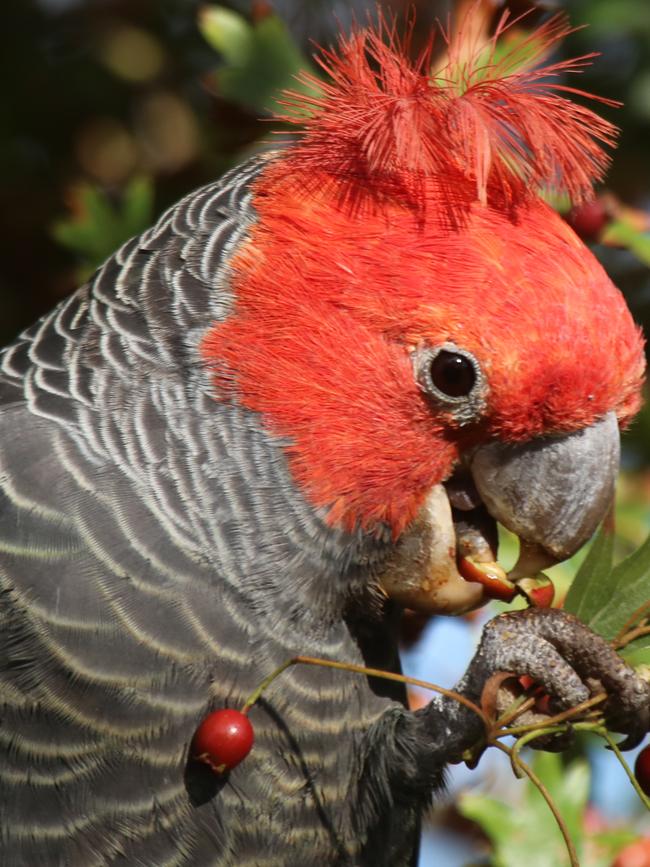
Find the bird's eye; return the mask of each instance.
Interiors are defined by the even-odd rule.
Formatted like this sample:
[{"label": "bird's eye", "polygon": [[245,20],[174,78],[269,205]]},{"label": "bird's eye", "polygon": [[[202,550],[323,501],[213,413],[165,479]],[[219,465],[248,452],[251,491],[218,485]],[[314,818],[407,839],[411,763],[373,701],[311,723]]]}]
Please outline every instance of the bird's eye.
[{"label": "bird's eye", "polygon": [[447,350],[440,350],[430,362],[430,374],[431,382],[436,389],[443,394],[453,398],[468,396],[474,387],[477,377],[475,366],[465,355]]},{"label": "bird's eye", "polygon": [[414,353],[413,358],[415,374],[420,387],[438,407],[447,407],[459,425],[475,423],[485,410],[488,393],[488,383],[479,363],[472,353],[449,341],[437,347],[428,347]]}]

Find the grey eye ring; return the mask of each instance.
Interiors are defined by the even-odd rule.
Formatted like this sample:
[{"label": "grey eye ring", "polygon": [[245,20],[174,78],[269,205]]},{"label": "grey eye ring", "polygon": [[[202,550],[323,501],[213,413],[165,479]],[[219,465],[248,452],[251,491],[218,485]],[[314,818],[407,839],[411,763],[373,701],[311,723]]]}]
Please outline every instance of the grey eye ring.
[{"label": "grey eye ring", "polygon": [[436,403],[450,408],[455,418],[463,425],[475,420],[484,410],[487,388],[485,377],[477,360],[472,354],[453,343],[448,342],[436,347],[428,348],[416,353],[415,362],[416,377],[420,388]]}]

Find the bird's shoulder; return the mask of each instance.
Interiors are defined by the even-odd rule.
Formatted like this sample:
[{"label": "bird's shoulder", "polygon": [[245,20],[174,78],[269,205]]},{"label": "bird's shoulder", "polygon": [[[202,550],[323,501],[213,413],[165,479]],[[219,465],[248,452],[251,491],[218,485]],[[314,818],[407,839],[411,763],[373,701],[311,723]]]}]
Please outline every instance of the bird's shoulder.
[{"label": "bird's shoulder", "polygon": [[212,323],[227,316],[233,301],[229,283],[229,261],[255,221],[252,184],[270,158],[262,154],[231,170],[220,179],[189,194],[167,210],[150,229],[126,242],[100,267],[86,284],[35,322],[0,352],[0,409],[24,401],[37,413],[42,405],[45,414],[58,404],[58,412],[66,411],[60,399],[86,402],[99,392],[106,375],[128,381],[136,374],[151,373],[185,376],[186,369],[196,365],[201,335]]}]

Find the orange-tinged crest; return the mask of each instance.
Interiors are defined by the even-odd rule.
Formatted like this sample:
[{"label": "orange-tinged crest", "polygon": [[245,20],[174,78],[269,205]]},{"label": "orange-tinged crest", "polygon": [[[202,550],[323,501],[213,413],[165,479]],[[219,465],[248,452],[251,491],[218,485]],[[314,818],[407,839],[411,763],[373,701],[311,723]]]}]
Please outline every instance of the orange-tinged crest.
[{"label": "orange-tinged crest", "polygon": [[401,40],[383,18],[377,28],[357,29],[348,37],[341,37],[337,51],[322,50],[318,61],[329,77],[327,82],[305,73],[301,80],[315,95],[293,92],[286,95],[287,115],[282,118],[302,127],[300,139],[291,154],[291,162],[297,173],[327,170],[341,185],[343,198],[359,199],[358,181],[363,178],[367,193],[384,195],[392,188],[405,192],[405,175],[411,176],[411,192],[418,176],[437,176],[452,183],[455,176],[473,179],[478,199],[486,203],[491,189],[514,200],[546,186],[577,201],[589,196],[593,182],[601,179],[610,161],[602,146],[614,144],[617,129],[590,109],[567,99],[568,94],[598,99],[559,81],[560,76],[579,73],[594,55],[590,54],[545,66],[539,64],[572,29],[563,15],[556,16],[505,52],[499,47],[512,24],[504,14],[489,45],[473,44],[462,26],[453,38],[442,33],[447,49],[443,67],[432,70],[433,37],[415,61],[408,58],[412,30]]}]

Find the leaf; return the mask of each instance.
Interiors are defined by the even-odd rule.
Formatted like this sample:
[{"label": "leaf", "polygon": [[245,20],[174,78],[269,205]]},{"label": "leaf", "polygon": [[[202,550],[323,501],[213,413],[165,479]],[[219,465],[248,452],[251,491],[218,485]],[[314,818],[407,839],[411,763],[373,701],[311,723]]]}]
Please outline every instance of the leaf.
[{"label": "leaf", "polygon": [[630,618],[637,610],[650,601],[650,536],[636,552],[625,559],[612,570],[610,581],[610,599],[586,621],[591,628],[608,640],[614,639]]},{"label": "leaf", "polygon": [[122,221],[121,232],[126,235],[126,239],[140,233],[149,226],[152,221],[154,206],[154,194],[153,185],[150,178],[145,176],[140,176],[132,179],[124,191],[122,203]]},{"label": "leaf", "polygon": [[486,796],[464,794],[459,798],[458,805],[459,813],[479,825],[490,839],[493,847],[493,853],[490,863],[496,867],[507,867],[512,864],[527,863],[529,867],[534,867],[526,858],[526,853],[530,846],[530,839],[518,814],[513,811],[511,806]]},{"label": "leaf", "polygon": [[[498,867],[511,867],[516,864],[524,864],[528,867],[546,867],[550,864],[563,867],[569,863],[564,840],[547,803],[530,781],[521,781],[524,797],[519,799],[516,808],[491,798],[472,794],[463,795],[459,801],[459,811],[468,818],[478,823],[489,837],[494,847],[492,863]],[[576,847],[581,850],[584,840],[584,813],[589,793],[589,766],[584,760],[577,760],[566,766],[556,754],[537,753],[533,768],[549,791],[566,823]]]},{"label": "leaf", "polygon": [[[534,769],[541,781],[545,785],[555,802],[573,841],[577,842],[582,834],[583,818],[589,797],[590,774],[588,762],[580,759],[573,761],[566,769],[558,754],[541,752],[535,758]],[[531,803],[538,803],[548,811],[548,807],[539,791],[531,785],[528,792],[528,797]]]},{"label": "leaf", "polygon": [[244,65],[249,59],[253,49],[254,39],[253,28],[244,17],[233,11],[224,7],[216,6],[207,6],[202,9],[199,15],[199,29],[206,40],[221,54],[228,63],[235,65]]},{"label": "leaf", "polygon": [[224,64],[215,74],[214,79],[221,95],[257,113],[282,113],[282,107],[278,102],[284,89],[313,93],[311,89],[296,79],[300,72],[308,71],[313,75],[314,69],[298,47],[281,19],[272,13],[251,24],[238,14],[219,6],[205,8],[199,19],[199,26],[204,37],[223,56]]},{"label": "leaf", "polygon": [[589,623],[591,619],[611,599],[611,576],[613,560],[614,534],[605,529],[601,528],[594,539],[587,556],[574,578],[565,600],[564,609],[580,618],[584,623]]},{"label": "leaf", "polygon": [[112,245],[112,228],[110,224],[110,212],[102,207],[99,195],[90,185],[82,185],[74,191],[72,207],[73,217],[55,223],[52,230],[55,239],[82,256],[85,260],[94,261],[99,258],[104,243],[103,239],[108,235],[111,239]]},{"label": "leaf", "polygon": [[146,228],[151,222],[153,214],[153,188],[150,178],[141,177],[132,179],[123,192],[121,202],[116,205],[104,191],[89,184],[82,184],[74,189],[71,196],[71,216],[56,222],[52,227],[52,233],[56,240],[76,253],[84,263],[84,275],[97,267],[123,243]]},{"label": "leaf", "polygon": [[631,252],[644,264],[650,266],[650,233],[641,230],[625,219],[615,220],[607,226],[600,240],[606,245],[623,247]]},{"label": "leaf", "polygon": [[650,19],[647,14],[647,0],[616,0],[616,4],[608,0],[594,0],[589,9],[589,32],[599,36],[611,37],[612,32],[620,33],[626,30],[632,33],[650,34]]},{"label": "leaf", "polygon": [[642,639],[632,642],[620,651],[621,654],[630,665],[636,668],[643,666],[650,667],[650,636],[644,636]]},{"label": "leaf", "polygon": [[481,795],[463,794],[459,800],[459,810],[462,815],[480,825],[496,847],[513,835],[512,811],[508,805],[490,797]]},{"label": "leaf", "polygon": [[[534,770],[542,783],[551,791],[558,789],[562,784],[564,775],[564,771],[561,760],[557,754],[540,752],[535,755]],[[533,796],[539,791],[532,785],[529,790],[529,794]]]}]

